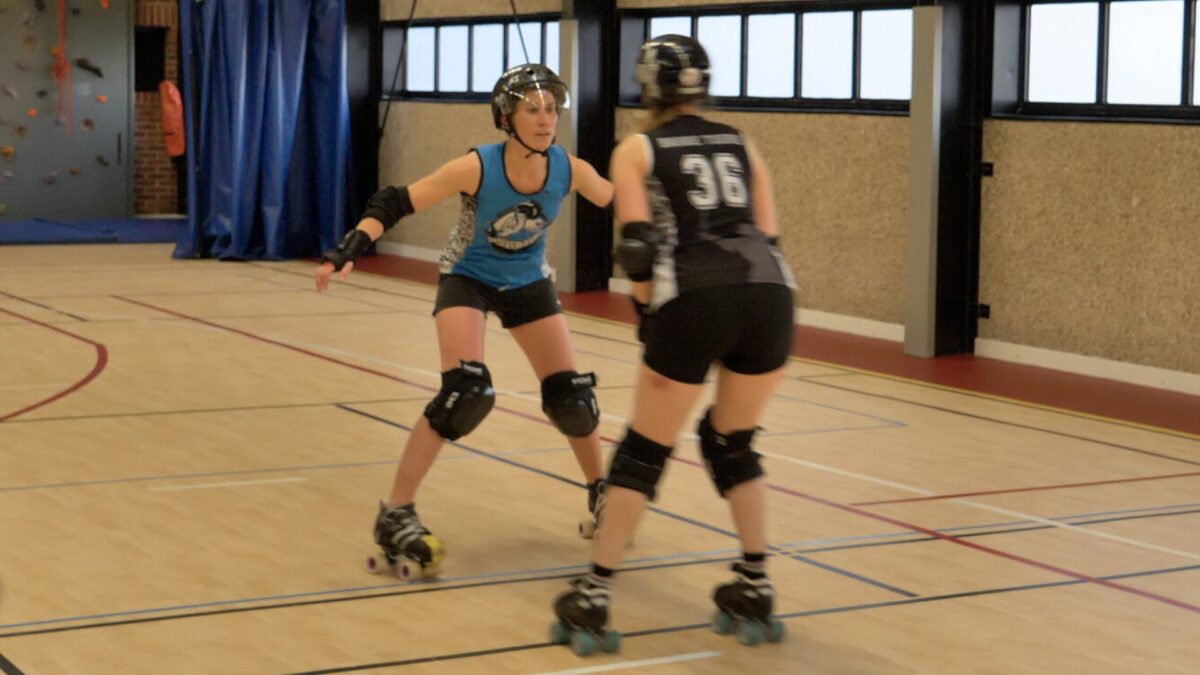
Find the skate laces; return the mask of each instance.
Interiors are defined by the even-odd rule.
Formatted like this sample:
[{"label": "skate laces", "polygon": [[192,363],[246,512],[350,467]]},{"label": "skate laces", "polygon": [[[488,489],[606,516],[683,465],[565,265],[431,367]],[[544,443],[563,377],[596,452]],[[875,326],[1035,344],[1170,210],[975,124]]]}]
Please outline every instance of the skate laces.
[{"label": "skate laces", "polygon": [[389,527],[391,543],[402,547],[425,534],[430,534],[430,531],[421,524],[414,509],[399,507],[385,511],[384,518]]},{"label": "skate laces", "polygon": [[748,597],[769,597],[773,596],[773,586],[769,578],[765,574],[754,579],[747,575],[740,565],[734,564],[733,569],[736,575],[736,582],[741,588],[743,593]]},{"label": "skate laces", "polygon": [[584,577],[571,582],[577,595],[576,603],[581,607],[585,609],[591,607],[603,607],[607,606],[609,602],[610,590],[608,586],[596,584],[588,578]]}]

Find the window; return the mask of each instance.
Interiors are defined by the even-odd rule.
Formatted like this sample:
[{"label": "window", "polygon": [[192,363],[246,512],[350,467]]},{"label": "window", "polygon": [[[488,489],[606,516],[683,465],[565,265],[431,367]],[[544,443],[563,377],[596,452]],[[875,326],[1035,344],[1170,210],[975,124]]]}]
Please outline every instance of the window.
[{"label": "window", "polygon": [[1096,89],[1098,4],[1075,4],[1039,5],[1031,8],[1030,20],[1029,75],[1028,101],[1091,102],[1096,101]]},{"label": "window", "polygon": [[438,44],[438,89],[444,91],[463,92],[467,91],[468,75],[467,69],[469,37],[470,28],[466,26],[444,26],[439,29]]},{"label": "window", "polygon": [[748,22],[747,59],[747,95],[753,97],[771,97],[792,98],[795,94],[795,60],[790,56],[796,53],[795,14],[763,14],[750,16]]},{"label": "window", "polygon": [[473,27],[472,67],[472,91],[490,93],[495,83],[503,71],[498,55],[504,52],[504,27],[500,24],[487,24]]},{"label": "window", "polygon": [[[406,98],[467,101],[486,101],[496,81],[506,67],[527,62],[544,63],[556,71],[559,67],[559,28],[557,15],[525,15],[519,24],[506,17],[487,17],[467,19],[417,20],[409,27],[405,21],[383,23],[382,76],[384,98]],[[403,55],[404,64],[399,63],[407,31],[409,45]]]},{"label": "window", "polygon": [[853,41],[854,19],[853,12],[814,12],[803,14],[801,94],[806,98],[848,99],[852,96],[853,78]]},{"label": "window", "polygon": [[677,16],[675,17],[654,17],[649,20],[649,26],[648,37],[656,37],[669,34],[675,34],[688,36],[692,36],[692,22],[691,17],[685,16]]},{"label": "window", "polygon": [[910,10],[891,10],[887,11],[866,11],[862,12],[861,37],[861,97],[869,99],[893,99],[906,100],[911,98],[912,71],[911,66],[913,21]]},{"label": "window", "polygon": [[434,49],[435,41],[435,28],[411,28],[409,32],[409,44],[406,57],[405,81],[408,89],[414,91],[433,91],[435,87],[434,66],[436,62]]},{"label": "window", "polygon": [[704,45],[710,60],[711,74],[710,95],[732,97],[741,95],[741,30],[742,16],[712,16],[699,18],[697,39]]},{"label": "window", "polygon": [[[912,9],[916,0],[798,0],[793,2],[745,3],[735,9],[729,3],[709,8],[698,7],[684,13],[657,9],[622,11],[623,36],[642,27],[643,39],[671,33],[695,36],[704,46],[712,64],[711,94],[717,107],[834,110],[855,110],[890,113],[906,113],[911,95]],[[635,105],[639,97],[630,72],[621,72],[621,103]],[[632,71],[632,59],[627,57],[638,45],[622,44],[622,69]]]},{"label": "window", "polygon": [[1140,2],[1113,2],[1110,11],[1110,21],[1107,94],[1107,102],[1122,104],[1158,104],[1177,105],[1181,103],[1183,19],[1183,0]]},{"label": "window", "polygon": [[1022,59],[1023,86],[1017,87],[1007,105],[998,108],[998,112],[1092,118],[1200,119],[1197,90],[1200,86],[1200,75],[1197,71],[1197,0],[1024,0],[1020,6],[1024,52],[1012,51]]}]

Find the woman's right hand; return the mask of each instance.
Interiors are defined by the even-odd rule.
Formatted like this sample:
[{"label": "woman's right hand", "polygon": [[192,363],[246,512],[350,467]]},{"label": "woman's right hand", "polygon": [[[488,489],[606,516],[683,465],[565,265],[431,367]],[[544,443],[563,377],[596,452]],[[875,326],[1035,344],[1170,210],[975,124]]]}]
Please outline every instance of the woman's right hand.
[{"label": "woman's right hand", "polygon": [[[327,287],[331,277],[335,274],[334,264],[330,262],[323,262],[317,269],[315,274],[316,292],[323,292]],[[354,261],[349,261],[343,267],[339,273],[339,280],[345,281],[348,275],[354,266]]]}]

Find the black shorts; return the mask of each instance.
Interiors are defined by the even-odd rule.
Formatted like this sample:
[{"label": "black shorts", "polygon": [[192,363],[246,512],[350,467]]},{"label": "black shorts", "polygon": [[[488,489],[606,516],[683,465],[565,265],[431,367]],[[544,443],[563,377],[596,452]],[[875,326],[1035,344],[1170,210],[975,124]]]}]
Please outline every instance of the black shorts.
[{"label": "black shorts", "polygon": [[741,284],[700,289],[685,293],[667,303],[655,314],[645,318],[642,334],[645,342],[644,363],[654,371],[675,381],[694,384],[702,383],[711,364],[717,360],[732,372],[749,375],[762,374],[779,368],[787,362],[792,342],[794,313],[793,299],[789,287],[777,284]]},{"label": "black shorts", "polygon": [[433,314],[450,307],[471,307],[484,312],[494,311],[500,319],[504,328],[510,329],[562,312],[553,283],[547,278],[515,289],[499,290],[470,277],[454,274],[443,274],[439,277],[437,294]]}]

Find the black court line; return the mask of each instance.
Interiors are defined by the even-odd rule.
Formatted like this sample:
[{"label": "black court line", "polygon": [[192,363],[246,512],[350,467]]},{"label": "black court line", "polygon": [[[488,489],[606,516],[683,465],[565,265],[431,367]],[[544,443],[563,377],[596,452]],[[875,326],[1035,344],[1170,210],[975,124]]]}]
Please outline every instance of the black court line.
[{"label": "black court line", "polygon": [[70,416],[48,417],[24,419],[16,419],[5,422],[5,424],[25,424],[45,422],[66,421],[134,417],[144,417],[235,412],[261,410],[268,410],[336,406],[342,404],[359,405],[389,403],[399,403],[429,400],[427,395],[416,397],[407,397],[346,402],[331,402],[284,404],[196,409],[186,409],[163,411],[153,411]]},{"label": "black court line", "polygon": [[[1068,586],[1086,583],[1080,580],[1066,580],[1060,581],[995,588],[921,597],[778,614],[776,618],[783,620],[942,601]],[[363,664],[326,669],[297,672],[289,675],[320,675],[452,661],[520,651],[529,651],[551,647],[564,648],[548,642],[542,642],[392,661]],[[621,633],[623,639],[642,637],[709,628],[710,622],[704,622]],[[1119,574],[1101,578],[1107,580],[1112,580],[1151,576],[1200,569],[1200,565]],[[552,616],[547,611],[547,626]]]},{"label": "black court line", "polygon": [[[914,401],[900,397],[866,391],[824,382],[811,381],[810,384],[865,396],[897,402],[978,420],[1057,436],[1178,462],[1200,466],[1200,462],[1175,456],[1142,449],[1117,443],[1021,423],[1004,420],[936,405]],[[1140,427],[1128,427],[1146,431],[1150,431],[1175,438],[1181,438],[1180,436],[1152,429],[1144,429]],[[1103,423],[1115,423],[1119,426],[1125,426],[1118,421],[1094,420]],[[1045,411],[1047,409],[1023,405],[1023,406]],[[998,401],[987,397],[978,397],[987,400]],[[1063,414],[1059,411],[1049,410],[1048,412]],[[970,395],[971,392],[961,392]]]},{"label": "black court line", "polygon": [[[0,639],[70,632],[100,628],[104,628],[255,612],[391,598],[402,596],[483,588],[549,581],[573,579],[580,576],[587,567],[581,564],[578,568],[568,572],[502,579],[493,579],[457,584],[444,584],[437,582],[413,582],[402,590],[309,600],[197,611],[132,619],[121,619],[5,633],[0,633]],[[722,556],[701,559],[635,566],[621,570],[622,574],[736,561],[741,556]]]},{"label": "black court line", "polygon": [[[569,572],[500,579],[492,579],[463,583],[418,582],[406,586],[401,590],[318,599],[189,612],[132,619],[123,619],[7,633],[0,633],[0,639],[77,631],[91,629],[143,624],[253,612],[389,598],[413,594],[424,594],[569,579],[577,577],[586,565],[579,565],[577,569]],[[697,559],[640,565],[623,568],[620,572],[622,576],[632,573],[732,562],[740,558],[736,555],[718,556]],[[1125,573],[1099,579],[1110,579],[1200,569],[1200,564],[1147,572]],[[891,541],[868,545],[883,546],[933,540],[933,537],[914,540]],[[803,551],[809,553],[841,550],[862,547],[862,544]],[[1043,583],[1036,588],[1086,583],[1079,580]],[[964,595],[960,593],[943,596],[913,596],[940,599]],[[806,615],[814,612],[799,612],[780,616],[785,618]],[[905,604],[905,601],[888,601],[880,605]],[[785,550],[774,554],[782,558],[791,554]],[[641,633],[664,632],[677,629],[658,629]],[[991,531],[961,536],[984,536]],[[814,613],[829,613],[838,610],[819,610]],[[994,531],[1002,535],[1010,530]],[[1046,525],[1028,529],[1042,529]]]},{"label": "black court line", "polygon": [[[800,553],[809,554],[878,547],[935,541],[941,541],[936,537],[921,536],[921,537],[839,545],[808,549],[790,549]],[[1119,516],[1074,522],[1063,521],[1065,525],[1075,527],[1130,520],[1148,519],[1200,513],[1200,508],[1179,511]],[[952,535],[959,539],[972,538],[1055,529],[1065,529],[1054,525],[1037,524],[1035,525]]]},{"label": "black court line", "polygon": [[[472,453],[581,488],[586,489],[586,485],[582,483],[539,468],[469,446],[456,441],[446,441],[452,446]],[[912,597],[916,595],[906,590],[830,565],[789,553],[787,556],[800,562],[901,595]],[[737,540],[737,533],[699,520],[665,510],[648,503],[645,508],[651,512]],[[340,408],[396,428],[402,429],[411,433],[411,428],[397,422],[348,407],[339,405]],[[767,546],[771,552],[784,552],[777,547]]]},{"label": "black court line", "polygon": [[0,654],[0,672],[2,672],[6,675],[24,675],[24,673],[14,664],[1,653]]},{"label": "black court line", "polygon": [[79,322],[89,322],[84,318],[48,305],[36,302],[27,298],[22,297],[0,290],[0,294],[14,300],[56,313],[73,319]]}]

